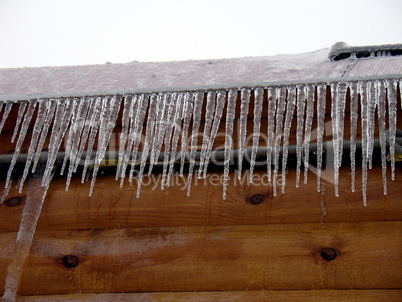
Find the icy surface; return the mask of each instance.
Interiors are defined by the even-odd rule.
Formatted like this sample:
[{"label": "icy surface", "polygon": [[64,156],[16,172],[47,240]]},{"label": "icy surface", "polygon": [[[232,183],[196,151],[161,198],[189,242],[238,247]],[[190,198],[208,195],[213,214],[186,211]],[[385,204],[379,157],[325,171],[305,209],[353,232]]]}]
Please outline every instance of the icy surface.
[{"label": "icy surface", "polygon": [[[132,94],[41,99],[15,103],[9,102],[0,104],[2,114],[0,127],[3,127],[12,108],[18,109],[13,136],[16,141],[6,180],[2,200],[6,197],[11,186],[12,176],[24,142],[29,146],[27,154],[22,156],[25,166],[19,181],[20,192],[30,171],[34,172],[40,165],[44,170],[41,184],[45,189],[49,186],[57,162],[67,169],[66,190],[74,173],[82,165],[82,182],[86,179],[88,168],[92,174],[90,194],[93,190],[97,174],[103,163],[111,136],[118,124],[122,127],[118,137],[119,147],[116,158],[116,176],[123,183],[129,166],[129,181],[137,180],[137,196],[139,196],[145,169],[149,163],[148,173],[152,173],[153,166],[161,165],[161,188],[170,185],[176,162],[180,163],[180,174],[182,178],[188,161],[187,193],[190,194],[192,180],[197,163],[199,176],[206,178],[209,164],[223,165],[223,198],[227,198],[230,166],[237,163],[239,172],[243,170],[242,163],[251,153],[249,181],[253,181],[256,159],[261,166],[261,154],[266,153],[267,178],[272,181],[273,195],[277,195],[277,185],[284,192],[289,157],[296,159],[296,186],[299,186],[301,165],[304,165],[304,182],[307,182],[307,171],[311,170],[317,174],[317,191],[322,189],[321,183],[324,148],[332,145],[333,153],[327,152],[325,165],[334,170],[332,180],[327,179],[327,170],[324,178],[334,183],[335,195],[339,195],[339,176],[344,146],[350,144],[351,178],[351,190],[355,191],[355,178],[357,146],[362,146],[362,185],[363,203],[367,204],[367,176],[372,164],[376,128],[378,128],[378,140],[381,153],[382,178],[385,195],[387,191],[387,155],[389,155],[391,168],[391,179],[395,179],[395,156],[396,148],[398,93],[400,83],[398,79],[343,82],[261,87],[246,87],[225,89]],[[327,89],[331,96],[331,121],[332,133],[325,133],[330,142],[324,143],[325,119]],[[344,120],[346,108],[350,108],[350,142],[344,142]],[[296,146],[289,146],[292,126],[296,128]],[[314,151],[317,155],[317,169],[310,163],[309,156]],[[217,136],[224,136],[224,144],[214,149]],[[261,133],[261,120],[266,122],[267,135]],[[47,149],[46,162],[41,163],[41,152]],[[226,128],[223,133],[219,133],[220,126],[223,120]],[[260,137],[266,138],[266,145],[259,146]],[[357,140],[359,123],[361,128],[361,142]],[[247,140],[252,140],[252,148],[246,149]],[[239,150],[233,150],[233,145],[239,145]],[[310,148],[316,139],[316,148]],[[33,132],[27,135],[30,125]],[[252,127],[253,133],[246,133]],[[345,106],[349,98],[351,104]],[[278,175],[281,167],[283,175]],[[253,114],[248,115],[251,107]],[[237,104],[240,89],[240,98]]]}]

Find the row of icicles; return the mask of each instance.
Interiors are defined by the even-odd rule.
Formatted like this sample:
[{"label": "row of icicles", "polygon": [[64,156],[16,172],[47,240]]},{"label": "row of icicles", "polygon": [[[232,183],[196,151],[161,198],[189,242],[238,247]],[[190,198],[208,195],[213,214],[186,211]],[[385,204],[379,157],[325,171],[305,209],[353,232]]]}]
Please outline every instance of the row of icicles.
[{"label": "row of icicles", "polygon": [[[12,182],[11,176],[36,108],[37,112],[24,170],[18,185],[20,192],[29,173],[35,171],[49,132],[48,155],[41,184],[47,189],[52,178],[52,173],[61,144],[65,143],[65,155],[62,168],[62,174],[68,164],[66,191],[69,186],[72,175],[83,161],[82,183],[84,182],[88,167],[93,164],[92,180],[90,190],[91,195],[100,165],[105,156],[110,138],[116,124],[121,106],[123,106],[118,163],[116,177],[123,184],[129,166],[128,178],[131,183],[137,164],[137,197],[139,196],[145,168],[149,161],[149,175],[163,150],[162,186],[169,186],[175,163],[180,162],[180,174],[183,178],[184,163],[189,158],[188,182],[187,194],[190,194],[191,180],[195,172],[196,156],[200,140],[201,145],[198,162],[198,177],[205,177],[220,123],[224,120],[225,128],[223,195],[225,200],[231,157],[234,119],[239,117],[238,154],[238,174],[240,178],[246,143],[248,117],[252,117],[253,126],[250,168],[251,180],[255,164],[259,142],[264,93],[267,97],[267,149],[267,177],[272,183],[274,196],[277,192],[278,169],[281,165],[282,175],[286,175],[290,130],[295,114],[296,124],[296,154],[297,160],[296,186],[299,186],[302,162],[305,169],[304,182],[307,182],[307,172],[309,165],[309,144],[312,137],[313,117],[316,113],[317,171],[317,190],[320,191],[327,83],[270,87],[240,88],[240,104],[237,104],[239,89],[178,92],[97,96],[87,96],[79,98],[51,98],[18,102],[18,114],[11,142],[16,140],[14,153],[9,167],[2,201],[7,196]],[[395,140],[397,120],[397,93],[401,80],[384,80],[331,83],[329,87],[331,92],[331,111],[334,157],[334,176],[335,194],[338,195],[339,170],[342,160],[346,98],[348,93],[350,98],[350,130],[351,190],[355,190],[355,162],[357,125],[359,114],[362,132],[362,181],[363,201],[366,205],[367,169],[371,168],[374,143],[375,120],[378,120],[384,190],[386,195],[387,152],[391,159],[391,179],[395,179]],[[4,109],[0,125],[0,133],[14,102],[1,102],[0,107]],[[283,176],[280,186],[283,193],[286,180]],[[240,106],[240,116],[236,117],[236,106]],[[96,150],[94,164],[90,155]],[[248,112],[252,100],[254,112]],[[204,125],[202,133],[199,127],[203,119]],[[226,116],[222,117],[226,105]],[[387,130],[389,138],[387,151]],[[139,153],[140,143],[143,149]]]}]

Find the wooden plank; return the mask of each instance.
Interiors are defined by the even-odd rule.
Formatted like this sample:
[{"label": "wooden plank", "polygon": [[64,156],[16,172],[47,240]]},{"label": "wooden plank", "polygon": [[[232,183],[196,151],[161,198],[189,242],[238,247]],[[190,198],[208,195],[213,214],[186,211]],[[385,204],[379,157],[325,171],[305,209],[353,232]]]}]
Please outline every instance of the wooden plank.
[{"label": "wooden plank", "polygon": [[[53,232],[40,232],[36,234],[28,263],[24,272],[20,291],[20,295],[29,295],[75,293],[147,292],[164,291],[233,291],[271,289],[400,289],[402,277],[402,222],[376,222],[378,223],[300,224],[286,225],[176,228],[126,229]],[[2,244],[0,248],[1,288],[5,276],[4,265],[14,245],[14,240],[7,234],[0,234]]]},{"label": "wooden plank", "polygon": [[[122,190],[113,175],[98,175],[93,196],[88,197],[89,183],[81,184],[78,178],[73,179],[69,191],[65,193],[65,178],[55,178],[51,184],[38,224],[38,230],[65,230],[103,228],[120,228],[178,226],[254,225],[284,223],[347,222],[402,220],[402,167],[397,169],[395,182],[388,179],[388,196],[382,194],[381,167],[374,166],[369,172],[368,183],[368,206],[363,207],[360,181],[361,177],[359,169],[356,176],[356,193],[351,193],[349,169],[344,167],[341,172],[339,197],[335,197],[333,184],[329,181],[333,174],[330,170],[329,180],[323,183],[321,193],[316,192],[316,176],[310,172],[308,184],[295,188],[295,170],[289,170],[285,194],[279,193],[275,198],[272,191],[272,184],[267,182],[265,171],[257,171],[254,176],[254,183],[250,184],[247,178],[238,181],[234,173],[231,174],[226,200],[222,200],[222,172],[210,173],[207,180],[193,179],[191,196],[187,197],[185,189],[187,179],[174,178],[175,184],[160,191],[161,174],[154,174],[149,178],[144,179],[145,183],[142,188],[140,198],[135,197],[137,187],[135,181],[132,186],[126,183]],[[21,198],[21,204],[14,206],[0,205],[0,231],[18,231],[26,190],[21,194],[13,187],[8,198]],[[324,205],[327,214],[324,216]]]},{"label": "wooden plank", "polygon": [[246,301],[253,302],[267,301],[274,302],[291,302],[295,301],[314,302],[337,302],[341,301],[348,302],[381,302],[385,301],[390,302],[400,302],[402,299],[402,290],[307,290],[288,290],[286,291],[257,291],[235,292],[186,292],[152,293],[130,293],[108,294],[86,294],[64,295],[36,296],[27,296],[20,299],[21,302],[54,302],[61,301],[65,302],[82,301],[101,301],[105,302],[114,301],[160,302],[164,301],[203,302],[217,301],[224,302],[242,302]]}]

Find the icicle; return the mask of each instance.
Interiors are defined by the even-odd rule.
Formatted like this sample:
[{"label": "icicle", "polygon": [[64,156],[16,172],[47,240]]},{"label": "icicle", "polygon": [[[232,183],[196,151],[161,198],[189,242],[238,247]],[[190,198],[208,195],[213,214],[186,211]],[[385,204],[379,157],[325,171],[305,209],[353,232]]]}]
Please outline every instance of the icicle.
[{"label": "icicle", "polygon": [[129,129],[127,141],[127,146],[125,147],[124,156],[121,164],[120,171],[120,179],[121,177],[120,185],[121,189],[123,187],[126,171],[130,157],[132,154],[133,145],[137,135],[137,122],[139,114],[140,109],[142,105],[142,98],[138,95],[127,95],[126,98],[132,98],[132,100],[129,104]]},{"label": "icicle", "polygon": [[138,198],[140,194],[140,190],[141,188],[143,175],[148,155],[155,124],[156,113],[158,101],[159,99],[157,94],[152,94],[150,97],[150,101],[148,113],[148,118],[146,126],[146,132],[143,150],[142,152],[140,169],[138,174],[137,187],[136,197]]},{"label": "icicle", "polygon": [[57,157],[57,153],[59,149],[68,127],[71,121],[71,118],[77,104],[77,102],[70,99],[59,99],[52,131],[49,144],[49,148],[47,161],[45,171],[42,180],[42,186],[48,186],[50,182],[51,178],[52,171],[54,167],[54,163]]},{"label": "icicle", "polygon": [[221,90],[217,92],[217,101],[216,105],[215,114],[211,130],[211,132],[207,149],[204,165],[203,178],[204,176],[205,179],[207,170],[210,160],[212,154],[212,150],[216,135],[220,124],[224,106],[226,101],[226,95],[225,91]]},{"label": "icicle", "polygon": [[377,101],[375,97],[375,86],[374,82],[368,80],[367,84],[368,90],[367,88],[368,114],[367,116],[368,120],[368,148],[367,155],[369,167],[370,170],[372,167],[372,159],[374,147],[374,142],[375,120],[375,112],[377,104]]},{"label": "icicle", "polygon": [[287,88],[288,92],[286,114],[285,122],[284,127],[283,150],[282,155],[282,176],[281,191],[283,194],[285,190],[286,180],[286,172],[288,153],[289,138],[290,134],[291,126],[293,118],[296,101],[296,86],[291,86]]},{"label": "icicle", "polygon": [[307,184],[309,164],[309,147],[311,136],[311,132],[312,124],[314,113],[315,91],[315,86],[313,85],[306,85],[307,100],[306,115],[305,127],[304,142],[303,148],[304,154],[304,184]]},{"label": "icicle", "polygon": [[318,84],[317,87],[317,191],[320,192],[321,188],[321,183],[322,161],[323,147],[324,125],[325,118],[326,102],[326,84]]},{"label": "icicle", "polygon": [[28,102],[24,101],[24,102],[19,103],[19,107],[18,114],[12,137],[11,139],[11,143],[14,143],[14,141],[19,130],[20,125],[23,117],[25,113],[25,109],[27,108]]},{"label": "icicle", "polygon": [[302,154],[303,132],[304,121],[305,109],[305,93],[304,89],[305,87],[301,85],[297,85],[297,119],[296,140],[296,144],[297,142],[296,149],[297,162],[296,171],[296,187],[299,187],[300,177],[300,171]]},{"label": "icicle", "polygon": [[102,108],[102,103],[103,101],[101,97],[97,97],[95,103],[94,114],[94,118],[91,123],[90,126],[90,133],[88,138],[88,142],[87,151],[85,159],[84,164],[81,181],[81,183],[84,183],[87,169],[90,163],[91,159],[92,152],[96,137],[97,134],[99,130],[101,112]]},{"label": "icicle", "polygon": [[105,97],[103,101],[102,108],[102,113],[100,122],[98,144],[97,152],[96,156],[93,173],[90,189],[89,196],[91,196],[93,191],[94,185],[96,180],[96,176],[101,162],[103,160],[108,143],[115,124],[120,107],[121,103],[121,96],[113,96],[109,103],[109,97]]},{"label": "icicle", "polygon": [[207,100],[205,118],[202,146],[200,156],[200,164],[198,172],[198,178],[201,178],[201,172],[203,169],[206,153],[207,147],[209,143],[209,136],[211,127],[213,120],[215,108],[216,96],[216,92],[214,91],[208,91],[207,96]]},{"label": "icicle", "polygon": [[163,166],[162,172],[161,189],[163,189],[166,181],[168,165],[170,157],[171,141],[173,129],[174,124],[175,120],[177,106],[176,101],[177,97],[177,93],[175,92],[171,94],[171,101],[167,118],[167,124],[164,144],[165,148]]},{"label": "icicle", "polygon": [[1,112],[4,105],[4,102],[2,101],[0,101],[0,112]]},{"label": "icicle", "polygon": [[385,196],[387,193],[387,182],[386,173],[387,169],[386,156],[386,129],[385,131],[386,123],[385,119],[386,115],[386,101],[385,97],[386,97],[385,93],[386,93],[383,81],[376,81],[375,84],[376,94],[376,98],[378,102],[378,111],[377,109],[378,117],[378,121],[379,135],[381,151],[382,174],[383,186],[383,192]]},{"label": "icicle", "polygon": [[[276,114],[276,122],[275,120],[276,126],[275,133],[274,156],[274,165],[273,188],[273,195],[276,196],[276,188],[278,175],[279,163],[280,147],[282,135],[283,123],[284,112],[286,107],[286,88],[281,87],[276,89],[276,91],[278,102],[278,106]],[[284,175],[281,177],[285,177]]]},{"label": "icicle", "polygon": [[7,174],[5,189],[1,198],[1,203],[3,202],[5,198],[8,194],[11,184],[11,175],[13,171],[15,165],[20,152],[21,147],[25,138],[28,128],[34,112],[37,104],[37,100],[31,100],[29,103],[26,113],[23,120],[19,136],[17,141],[12,159]]},{"label": "icicle", "polygon": [[365,207],[367,204],[367,198],[366,194],[367,188],[367,166],[368,158],[367,160],[368,146],[368,113],[367,86],[366,82],[358,82],[358,91],[360,95],[361,111],[361,118],[362,140],[362,187],[363,203]]},{"label": "icicle", "polygon": [[183,129],[181,139],[181,161],[180,172],[180,176],[183,177],[184,164],[185,158],[187,152],[188,134],[189,125],[190,123],[193,110],[193,105],[194,97],[192,93],[188,92],[187,92],[185,96],[185,101],[184,106],[185,104],[184,112]]},{"label": "icicle", "polygon": [[332,94],[332,104],[331,113],[332,123],[333,137],[334,159],[334,182],[335,196],[339,196],[339,169],[341,165],[343,149],[344,114],[347,88],[347,83],[343,82],[339,82],[341,83],[331,84]]},{"label": "icicle", "polygon": [[350,92],[350,125],[351,123],[350,132],[350,149],[351,171],[351,191],[355,193],[355,174],[356,166],[355,162],[356,150],[356,134],[357,130],[358,108],[358,101],[357,86],[356,82],[351,82],[349,86]]},{"label": "icicle", "polygon": [[158,102],[158,106],[155,129],[155,134],[152,145],[150,157],[150,163],[148,173],[148,175],[151,175],[154,164],[157,164],[159,152],[162,146],[163,139],[166,122],[165,120],[167,115],[168,108],[167,104],[168,98],[167,94],[159,93],[160,98]]},{"label": "icicle", "polygon": [[0,125],[0,133],[1,133],[8,116],[11,110],[14,103],[10,101],[9,100],[6,104],[6,106],[4,112],[2,116],[2,119]]},{"label": "icicle", "polygon": [[43,125],[45,121],[46,113],[48,109],[50,103],[49,100],[45,99],[39,101],[38,111],[34,127],[28,152],[26,161],[25,166],[22,177],[19,183],[19,194],[20,192],[21,194],[24,183],[29,171],[37,144]]},{"label": "icicle", "polygon": [[391,165],[391,179],[395,181],[395,138],[396,134],[397,114],[397,80],[387,80],[386,83],[388,98],[388,108],[389,122],[388,120],[389,126],[388,132],[389,140],[389,145]]},{"label": "icicle", "polygon": [[81,108],[79,107],[78,113],[78,117],[75,122],[69,129],[73,128],[73,133],[74,133],[70,147],[70,153],[69,157],[70,161],[68,174],[67,177],[65,190],[68,190],[75,167],[77,160],[79,160],[79,154],[80,142],[81,138],[84,128],[87,115],[90,105],[90,99],[88,98],[82,97],[80,101],[80,105],[82,104]]},{"label": "icicle", "polygon": [[252,182],[253,176],[253,172],[255,164],[260,135],[261,118],[263,101],[264,95],[264,89],[260,87],[258,87],[254,89],[254,112],[253,119],[254,117],[253,137],[253,141],[251,157],[250,164],[250,178],[249,180],[251,184]]},{"label": "icicle", "polygon": [[228,94],[228,99],[226,119],[225,147],[224,156],[224,169],[223,192],[223,199],[226,200],[226,192],[229,172],[230,158],[230,154],[232,146],[233,134],[233,128],[235,115],[236,103],[237,95],[238,93],[237,89],[229,89]]},{"label": "icicle", "polygon": [[4,294],[1,301],[16,301],[17,293],[22,277],[22,273],[26,264],[30,251],[37,224],[38,219],[40,215],[47,190],[47,187],[40,187],[40,179],[32,179],[29,184],[29,189],[22,215],[21,222],[11,260],[7,270],[7,275],[5,281],[5,287]]},{"label": "icicle", "polygon": [[57,104],[57,100],[51,98],[48,108],[41,132],[40,131],[40,136],[36,149],[34,156],[33,164],[31,172],[34,173],[35,171],[40,158],[40,155],[48,133],[49,128],[54,116]]},{"label": "icicle", "polygon": [[142,136],[143,124],[145,116],[146,115],[149,102],[149,95],[145,94],[144,94],[142,95],[141,96],[142,100],[137,122],[136,131],[135,130],[136,135],[133,147],[132,154],[132,161],[130,170],[129,175],[129,181],[131,184],[132,180],[134,171],[136,164],[137,156],[139,145],[141,141]]},{"label": "icicle", "polygon": [[[200,123],[201,118],[203,101],[204,97],[204,93],[201,91],[196,91],[194,100],[193,119],[193,124],[191,144],[190,163],[188,178],[187,187],[187,196],[191,195],[190,194],[192,177],[195,163],[195,157],[198,144],[198,140]],[[218,94],[218,103],[219,101],[219,92]]]},{"label": "icicle", "polygon": [[71,120],[70,122],[70,126],[68,130],[67,140],[65,150],[65,154],[64,158],[60,172],[60,175],[63,175],[65,167],[67,163],[71,156],[71,149],[73,144],[77,137],[77,122],[78,116],[83,112],[82,108],[83,106],[86,102],[81,101],[77,98],[73,98],[73,102],[77,103],[76,107],[72,112]]},{"label": "icicle", "polygon": [[241,91],[241,101],[240,118],[239,139],[239,143],[238,166],[238,177],[239,181],[241,179],[242,167],[243,160],[244,154],[245,144],[247,132],[247,119],[249,110],[250,94],[251,90],[247,88],[242,88]]},{"label": "icicle", "polygon": [[176,159],[177,157],[177,149],[179,137],[180,136],[182,120],[184,117],[183,103],[184,95],[183,93],[179,93],[177,99],[176,104],[177,108],[174,121],[174,132],[172,140],[172,144],[171,155],[169,161],[169,168],[168,172],[166,185],[170,187],[170,182],[173,171],[173,167]]},{"label": "icicle", "polygon": [[86,100],[89,102],[89,107],[88,111],[82,132],[81,139],[80,137],[80,142],[77,153],[73,171],[74,173],[76,172],[78,167],[81,162],[81,158],[85,147],[87,144],[88,139],[91,127],[97,123],[94,121],[96,110],[96,106],[97,102],[95,97],[90,97]]},{"label": "icicle", "polygon": [[132,106],[133,104],[132,99],[133,99],[131,95],[128,95],[124,97],[124,102],[122,118],[122,130],[120,134],[118,163],[115,177],[116,181],[121,174],[122,165],[126,150],[125,149],[129,127],[130,119],[130,110],[132,110]]},{"label": "icicle", "polygon": [[271,180],[271,173],[272,151],[272,147],[273,147],[275,132],[274,134],[275,126],[275,121],[276,103],[277,101],[276,92],[275,88],[269,86],[267,90],[268,94],[268,118],[267,141],[267,173],[269,183]]}]

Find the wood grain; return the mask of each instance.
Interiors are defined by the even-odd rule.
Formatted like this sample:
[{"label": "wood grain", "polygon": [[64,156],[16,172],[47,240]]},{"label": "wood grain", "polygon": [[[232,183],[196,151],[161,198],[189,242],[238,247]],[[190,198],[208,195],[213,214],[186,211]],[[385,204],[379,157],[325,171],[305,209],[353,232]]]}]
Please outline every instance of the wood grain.
[{"label": "wood grain", "polygon": [[[372,222],[370,223],[310,224],[217,227],[128,229],[52,232],[38,232],[35,237],[30,256],[23,275],[20,294],[25,295],[79,293],[186,291],[219,291],[275,289],[389,289],[399,288],[402,278],[402,222]],[[0,289],[5,276],[5,265],[15,243],[9,233],[1,234],[0,261]],[[63,266],[63,258],[66,254],[78,257],[78,266],[69,269]],[[328,247],[334,249],[338,255],[333,261],[326,261],[321,256],[322,249]]]},{"label": "wood grain", "polygon": [[[308,185],[301,184],[300,188],[295,188],[295,171],[289,169],[285,194],[279,193],[275,198],[272,191],[272,184],[267,182],[265,171],[257,171],[254,176],[254,183],[250,184],[247,179],[237,180],[234,173],[231,174],[226,200],[222,200],[222,172],[208,174],[208,181],[193,179],[191,196],[187,197],[185,189],[187,179],[175,178],[175,184],[160,191],[160,174],[155,174],[150,178],[145,179],[148,183],[142,187],[140,198],[135,197],[137,187],[135,181],[131,187],[127,182],[121,190],[113,175],[98,175],[93,196],[88,197],[89,183],[81,184],[78,179],[73,179],[69,192],[65,192],[65,179],[60,177],[52,181],[38,224],[38,230],[60,230],[150,227],[238,225],[253,225],[287,223],[350,222],[402,220],[402,168],[397,168],[395,181],[388,180],[388,195],[382,194],[381,167],[374,166],[369,172],[368,183],[368,206],[363,206],[360,181],[361,177],[359,169],[356,178],[356,193],[350,191],[350,175],[347,167],[341,170],[340,187],[340,196],[335,198],[333,185],[330,181],[333,172],[329,171],[328,180],[323,182],[321,194],[316,191],[316,176],[310,172]],[[26,190],[19,194],[14,187],[8,197],[22,197],[22,204],[12,207],[0,204],[0,231],[18,231]],[[251,203],[254,197],[260,204]]]},{"label": "wood grain", "polygon": [[34,296],[28,296],[19,298],[21,302],[54,302],[61,301],[65,302],[82,301],[100,301],[104,302],[119,301],[123,302],[127,301],[148,302],[176,301],[191,302],[208,302],[212,301],[221,302],[242,302],[246,301],[253,302],[261,302],[265,301],[276,302],[294,302],[298,301],[311,302],[337,302],[341,301],[348,302],[381,302],[385,301],[390,302],[400,302],[402,299],[402,290],[295,290],[289,290],[287,291],[256,291],[234,292],[186,292],[152,293],[131,293],[109,294],[84,294],[66,295]]}]

